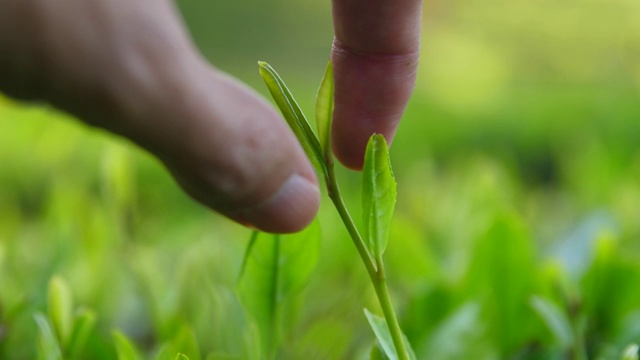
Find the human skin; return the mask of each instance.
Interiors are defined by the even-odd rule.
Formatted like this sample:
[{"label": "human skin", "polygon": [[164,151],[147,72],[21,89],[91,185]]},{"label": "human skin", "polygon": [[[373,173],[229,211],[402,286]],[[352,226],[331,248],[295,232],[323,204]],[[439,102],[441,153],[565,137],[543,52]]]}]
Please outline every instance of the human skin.
[{"label": "human skin", "polygon": [[[208,63],[193,45],[172,0],[0,0],[0,91],[15,99],[46,102],[93,126],[102,128],[127,138],[153,154],[167,167],[181,187],[196,200],[238,222],[269,232],[295,232],[305,227],[315,217],[319,204],[319,192],[315,173],[299,144],[277,112],[253,90]],[[352,169],[361,169],[367,139],[374,132],[381,133],[391,141],[414,86],[419,50],[421,0],[332,0],[335,36],[332,51],[335,76],[335,98],[333,149],[339,160]]]}]

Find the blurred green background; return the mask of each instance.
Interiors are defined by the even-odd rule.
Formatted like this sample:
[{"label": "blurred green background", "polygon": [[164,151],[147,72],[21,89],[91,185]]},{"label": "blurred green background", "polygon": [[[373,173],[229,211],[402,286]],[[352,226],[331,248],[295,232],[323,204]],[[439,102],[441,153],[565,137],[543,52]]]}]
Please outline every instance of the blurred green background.
[{"label": "blurred green background", "polygon": [[[387,258],[392,294],[403,326],[420,359],[578,359],[582,348],[589,358],[617,359],[627,344],[640,341],[640,91],[640,3],[630,0],[502,1],[428,1],[425,5],[421,60],[416,90],[390,153],[399,187],[399,198]],[[195,204],[181,192],[156,160],[120,138],[89,128],[50,108],[25,106],[0,97],[0,359],[33,359],[38,349],[38,330],[32,314],[46,310],[47,283],[55,273],[68,282],[76,304],[95,310],[97,324],[79,358],[108,360],[116,355],[111,331],[119,329],[149,356],[186,333],[198,343],[189,351],[192,359],[214,352],[248,357],[245,315],[233,293],[249,231]],[[308,115],[312,114],[315,92],[329,55],[332,34],[329,2],[305,0],[219,1],[177,1],[198,47],[216,66],[233,74],[266,95],[255,61],[266,60],[279,71]],[[302,296],[278,359],[364,359],[374,339],[361,308],[376,308],[375,298],[353,246],[326,198],[319,216],[323,234],[319,264]],[[359,174],[344,171],[340,174],[353,212],[358,213]]]}]

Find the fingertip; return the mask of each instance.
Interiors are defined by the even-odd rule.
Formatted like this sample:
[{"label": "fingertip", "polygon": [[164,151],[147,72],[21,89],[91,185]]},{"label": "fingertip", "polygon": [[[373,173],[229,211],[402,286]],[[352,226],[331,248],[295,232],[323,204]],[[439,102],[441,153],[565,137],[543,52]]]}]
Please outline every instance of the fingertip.
[{"label": "fingertip", "polygon": [[274,194],[264,201],[254,206],[241,210],[229,217],[246,226],[270,233],[292,233],[304,229],[314,219],[320,205],[320,195],[316,180],[297,174],[293,174],[286,180]]},{"label": "fingertip", "polygon": [[332,133],[333,149],[336,156],[346,167],[355,170],[360,170],[364,161],[364,154],[369,137],[375,133],[383,134],[389,143],[392,141],[413,90],[415,84],[418,56],[418,52],[398,54],[378,54],[366,53],[349,47],[335,39],[333,48],[332,59],[334,67],[335,87],[335,96],[334,117]]}]

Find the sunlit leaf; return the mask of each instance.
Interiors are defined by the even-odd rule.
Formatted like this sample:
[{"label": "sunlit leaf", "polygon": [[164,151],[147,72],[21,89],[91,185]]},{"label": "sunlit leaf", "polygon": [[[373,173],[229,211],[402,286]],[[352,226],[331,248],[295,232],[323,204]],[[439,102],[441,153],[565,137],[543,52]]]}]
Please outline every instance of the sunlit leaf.
[{"label": "sunlit leaf", "polygon": [[63,360],[61,347],[54,333],[52,326],[44,315],[40,313],[35,313],[34,318],[38,327],[38,358],[41,360]]},{"label": "sunlit leaf", "polygon": [[300,233],[288,235],[274,235],[261,233],[253,236],[249,246],[239,281],[236,289],[238,298],[250,317],[256,324],[259,330],[260,344],[263,354],[267,354],[267,358],[272,358],[277,348],[283,332],[283,312],[288,310],[284,307],[305,285],[317,261],[320,237],[318,224],[315,222],[306,229]]},{"label": "sunlit leaf", "polygon": [[334,83],[332,63],[329,62],[317,93],[316,102],[316,121],[318,132],[318,137],[321,148],[324,154],[325,158],[331,153],[330,138],[333,116],[334,104]]},{"label": "sunlit leaf", "polygon": [[70,338],[73,324],[73,318],[72,314],[73,310],[73,299],[69,287],[63,279],[57,276],[53,276],[49,282],[48,295],[48,314],[56,334],[62,347],[65,348]]},{"label": "sunlit leaf", "polygon": [[298,139],[311,162],[312,162],[318,172],[325,174],[324,158],[320,144],[309,123],[302,111],[284,82],[278,74],[270,65],[265,62],[258,62],[260,73],[269,91],[288,124]]},{"label": "sunlit leaf", "polygon": [[389,233],[397,196],[397,185],[391,168],[388,147],[383,135],[373,134],[369,140],[366,150],[363,172],[362,193],[364,234],[366,243],[371,254],[376,260],[381,257],[385,250],[388,242]]},{"label": "sunlit leaf", "polygon": [[561,310],[557,305],[543,298],[535,296],[531,300],[531,305],[536,312],[541,318],[553,335],[556,342],[562,349],[567,350],[573,342],[574,336],[570,321],[566,313]]}]

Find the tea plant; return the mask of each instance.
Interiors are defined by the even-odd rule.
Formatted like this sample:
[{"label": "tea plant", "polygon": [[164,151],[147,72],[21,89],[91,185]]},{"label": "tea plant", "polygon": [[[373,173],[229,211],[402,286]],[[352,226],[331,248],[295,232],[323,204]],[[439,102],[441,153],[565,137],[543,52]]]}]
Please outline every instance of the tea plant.
[{"label": "tea plant", "polygon": [[[362,175],[362,208],[363,212],[362,227],[364,231],[360,232],[348,210],[341,194],[336,175],[330,141],[333,112],[333,101],[334,87],[332,66],[329,62],[318,91],[315,110],[318,135],[314,133],[308,121],[290,91],[275,70],[265,62],[259,62],[260,73],[272,96],[290,127],[318,172],[324,179],[328,194],[349,234],[367,271],[382,310],[384,318],[378,316],[365,309],[365,314],[379,342],[371,354],[402,360],[415,359],[413,352],[400,328],[389,293],[383,257],[389,239],[389,231],[397,196],[397,185],[392,172],[387,143],[381,134],[373,134],[369,139],[366,150]],[[265,347],[269,359],[274,355],[274,343],[277,343],[278,331],[266,326],[264,319],[258,321],[261,334],[268,334]],[[283,265],[278,261],[279,241],[276,235],[273,246],[262,252],[276,264]],[[257,294],[253,290],[251,295],[242,296],[249,311],[256,312],[256,304],[248,304],[249,300],[257,296],[269,296],[269,294]],[[260,282],[256,275],[255,280],[241,289],[254,287],[258,284],[269,284],[269,282]],[[253,248],[257,234],[249,244],[248,256],[255,252]],[[306,265],[308,270],[309,263],[303,258],[299,257],[298,261]],[[258,311],[254,318],[259,319],[266,311]],[[290,254],[293,260],[303,254]],[[276,284],[271,284],[272,291],[276,291]],[[299,271],[294,265],[290,271]],[[246,295],[246,289],[240,293]],[[273,318],[275,314],[266,314]]]}]

